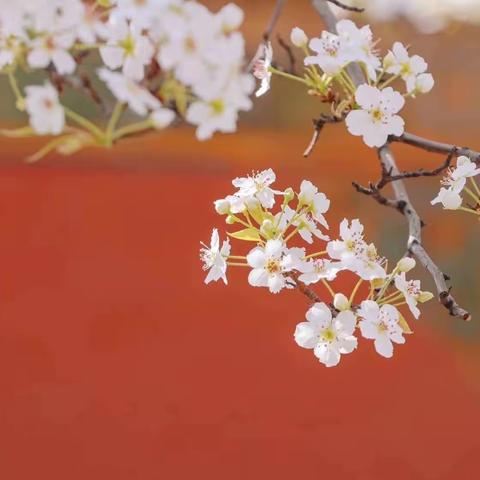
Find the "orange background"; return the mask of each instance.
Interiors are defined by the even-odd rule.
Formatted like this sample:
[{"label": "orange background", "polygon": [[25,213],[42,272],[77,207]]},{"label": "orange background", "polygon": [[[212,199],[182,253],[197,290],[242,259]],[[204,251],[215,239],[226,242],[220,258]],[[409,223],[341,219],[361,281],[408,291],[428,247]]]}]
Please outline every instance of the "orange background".
[{"label": "orange background", "polygon": [[[389,361],[375,354],[371,342],[361,341],[357,352],[344,357],[339,367],[328,370],[293,342],[293,331],[308,307],[304,297],[292,290],[277,296],[247,286],[245,271],[232,271],[228,288],[220,284],[205,286],[198,256],[199,240],[208,241],[212,225],[223,229],[223,220],[213,212],[212,201],[231,192],[230,179],[254,169],[276,168],[279,189],[309,178],[333,199],[329,220],[334,233],[341,218],[359,216],[366,222],[368,238],[393,259],[404,253],[406,232],[403,218],[352,192],[350,181],[376,179],[378,166],[372,153],[337,125],[326,130],[313,156],[306,161],[300,155],[309,139],[312,107],[280,81],[246,118],[236,136],[219,136],[207,143],[197,144],[189,127],[124,142],[112,151],[88,150],[70,158],[53,156],[33,166],[23,166],[22,159],[41,144],[37,141],[2,140],[0,188],[0,478],[11,480],[108,480],[293,478],[398,479],[474,479],[478,475],[480,372],[478,313],[479,227],[468,217],[431,208],[428,204],[438,186],[438,180],[412,180],[410,185],[427,225],[424,238],[432,254],[455,281],[455,294],[475,315],[470,325],[451,319],[433,302],[419,322],[411,322],[415,332]],[[406,106],[409,127],[420,133],[480,146],[468,118],[476,107],[468,88],[472,65],[456,73],[454,50],[473,48],[474,32],[456,31],[432,37],[417,37],[411,42],[429,52],[435,60],[431,70],[442,80],[430,99],[423,98]],[[401,167],[434,166],[442,158],[396,146]],[[246,31],[252,38],[262,30],[269,8],[243,2],[250,19]],[[292,8],[280,27],[285,37],[293,24],[315,23],[306,6],[296,13]],[[407,43],[415,35],[407,26],[398,25],[396,34]],[[417,272],[428,288],[433,288],[429,278]],[[393,26],[381,26],[384,40]],[[338,287],[352,285],[348,276]]]}]

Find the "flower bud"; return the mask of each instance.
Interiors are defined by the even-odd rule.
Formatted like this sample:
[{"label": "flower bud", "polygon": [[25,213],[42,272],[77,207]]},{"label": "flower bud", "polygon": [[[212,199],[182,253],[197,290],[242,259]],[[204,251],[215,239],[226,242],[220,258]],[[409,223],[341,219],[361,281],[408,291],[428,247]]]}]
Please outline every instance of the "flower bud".
[{"label": "flower bud", "polygon": [[408,272],[413,269],[416,265],[416,262],[414,258],[408,257],[403,257],[397,264],[397,270],[400,272]]},{"label": "flower bud", "polygon": [[299,48],[303,48],[307,46],[308,40],[308,38],[304,31],[300,28],[296,27],[292,29],[290,37],[292,44]]},{"label": "flower bud", "polygon": [[291,187],[290,187],[286,189],[284,193],[284,204],[287,204],[294,199],[295,195],[295,193]]},{"label": "flower bud", "polygon": [[216,200],[214,203],[215,209],[218,214],[223,215],[228,214],[230,211],[230,203],[228,200],[224,199],[219,199],[221,200]]},{"label": "flower bud", "polygon": [[229,214],[226,218],[226,223],[230,225],[236,223],[236,220],[234,216],[230,215]]},{"label": "flower bud", "polygon": [[275,228],[273,222],[269,219],[265,219],[262,223],[261,227],[260,228],[260,232],[267,238],[272,238],[274,234]]},{"label": "flower bud", "polygon": [[338,294],[335,294],[333,303],[335,308],[340,311],[350,310],[350,305],[349,301],[345,295],[341,293],[336,293]]}]

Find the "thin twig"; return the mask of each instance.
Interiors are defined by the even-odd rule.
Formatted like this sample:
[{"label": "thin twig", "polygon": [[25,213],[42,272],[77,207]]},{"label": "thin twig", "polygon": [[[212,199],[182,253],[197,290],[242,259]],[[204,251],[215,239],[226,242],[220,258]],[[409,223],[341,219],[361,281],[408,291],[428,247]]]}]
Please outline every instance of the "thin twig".
[{"label": "thin twig", "polygon": [[287,0],[276,0],[275,7],[265,30],[263,34],[263,42],[259,44],[255,54],[250,61],[247,67],[247,71],[251,71],[255,63],[260,57],[263,51],[263,47],[269,40],[273,32],[282,12],[284,6]]},{"label": "thin twig", "polygon": [[285,51],[288,57],[289,61],[289,68],[288,73],[295,74],[296,72],[295,63],[295,57],[289,44],[283,40],[280,36],[281,35],[277,35],[277,40],[279,44]]},{"label": "thin twig", "polygon": [[345,5],[344,3],[339,1],[340,0],[326,0],[333,4],[337,6],[342,9],[349,11],[360,13],[365,11],[365,8],[358,7]]},{"label": "thin twig", "polygon": [[312,123],[314,127],[314,131],[310,142],[302,155],[306,158],[311,154],[317,143],[319,139],[322,130],[324,126],[328,123],[337,123],[343,120],[341,118],[333,116],[328,116],[323,114],[317,119],[313,119]]}]

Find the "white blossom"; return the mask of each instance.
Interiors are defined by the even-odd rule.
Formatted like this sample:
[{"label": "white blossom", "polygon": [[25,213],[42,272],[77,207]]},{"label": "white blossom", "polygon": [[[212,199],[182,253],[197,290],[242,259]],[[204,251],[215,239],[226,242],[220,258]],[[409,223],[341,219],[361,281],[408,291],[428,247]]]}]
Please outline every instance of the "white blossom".
[{"label": "white blossom", "polygon": [[74,33],[70,32],[57,33],[57,34],[52,33],[33,39],[31,45],[31,49],[27,56],[27,61],[30,67],[35,68],[47,68],[51,62],[59,74],[72,74],[76,67],[76,62],[68,50],[72,47],[75,39]]},{"label": "white blossom", "polygon": [[278,239],[267,240],[265,247],[255,247],[247,256],[247,263],[252,269],[249,275],[248,280],[250,285],[256,287],[268,287],[271,293],[279,293],[283,288],[291,286],[292,282],[285,274],[299,267],[305,254],[304,249],[295,248],[287,249],[283,242]]},{"label": "white blossom", "polygon": [[224,241],[220,248],[220,242],[218,230],[214,229],[211,236],[211,242],[210,247],[205,245],[200,251],[200,255],[201,259],[204,263],[204,270],[209,270],[205,281],[206,285],[212,281],[217,281],[221,278],[226,285],[228,283],[226,275],[227,265],[227,259],[230,254],[231,247],[228,239]]},{"label": "white blossom", "polygon": [[422,292],[420,288],[420,280],[413,280],[407,281],[405,276],[405,272],[401,272],[400,274],[396,275],[394,280],[395,286],[404,296],[408,306],[413,316],[418,319],[420,315],[420,311],[417,305],[418,302],[421,297]]},{"label": "white blossom", "polygon": [[35,86],[31,85],[26,87],[25,107],[30,117],[30,124],[37,134],[42,135],[50,134],[57,135],[63,131],[65,124],[65,115],[63,107],[60,105],[57,91],[49,82],[42,86]]},{"label": "white blossom", "polygon": [[323,279],[330,281],[334,280],[337,276],[338,272],[342,270],[342,266],[337,262],[333,262],[330,260],[321,258],[323,259],[313,259],[303,264],[300,269],[303,273],[299,276],[299,280],[308,285],[318,282]]},{"label": "white blossom", "polygon": [[340,223],[340,235],[341,239],[332,241],[327,244],[327,251],[329,256],[333,259],[339,261],[339,267],[353,271],[355,273],[365,280],[371,280],[386,277],[386,272],[382,265],[383,259],[378,256],[375,245],[366,243],[363,236],[363,226],[358,219],[353,219],[350,226],[347,218]]},{"label": "white blossom", "polygon": [[393,342],[399,344],[406,343],[403,335],[403,331],[399,323],[399,312],[394,306],[387,304],[380,307],[376,302],[369,300],[364,300],[356,314],[362,319],[359,323],[360,330],[363,337],[369,339],[373,339],[375,348],[378,354],[384,357],[389,358],[393,356]]},{"label": "white blossom", "polygon": [[262,81],[259,89],[258,89],[255,94],[257,98],[263,95],[270,89],[270,85],[272,74],[270,68],[272,63],[273,55],[273,51],[271,43],[267,42],[263,47],[263,53],[260,59],[255,62],[253,73],[255,77]]},{"label": "white blossom", "polygon": [[357,110],[353,110],[346,116],[346,124],[349,131],[352,135],[362,136],[365,143],[370,147],[382,147],[386,142],[389,135],[401,136],[404,131],[404,122],[402,118],[396,114],[403,108],[405,101],[402,95],[394,90],[390,87],[380,90],[375,87],[364,84],[358,87],[355,96],[356,102],[361,108]]},{"label": "white blossom", "polygon": [[272,169],[268,169],[260,172],[253,172],[251,176],[235,178],[232,183],[238,190],[235,195],[245,200],[255,198],[261,203],[263,207],[269,209],[273,207],[275,203],[275,194],[281,193],[269,187],[276,181],[276,175]]},{"label": "white blossom", "polygon": [[423,94],[427,93],[433,89],[434,83],[434,79],[432,75],[428,73],[423,73],[415,77],[410,77],[407,81],[407,92],[414,97],[418,94]]},{"label": "white blossom", "polygon": [[141,116],[147,115],[149,110],[155,110],[161,107],[161,102],[148,91],[137,83],[121,73],[115,72],[103,68],[98,70],[98,75],[106,84],[116,98],[121,102],[125,103],[136,113]]},{"label": "white blossom", "polygon": [[306,66],[311,65],[317,65],[328,75],[335,75],[350,61],[350,57],[343,44],[339,36],[329,32],[323,31],[320,38],[314,38],[310,40],[309,45],[310,49],[314,51],[315,55],[305,57],[304,62]]},{"label": "white blossom", "polygon": [[327,229],[330,228],[324,216],[324,214],[330,209],[330,201],[324,193],[318,191],[318,188],[309,181],[303,180],[300,187],[299,200],[300,204],[308,207],[308,211],[313,217],[317,221]]},{"label": "white blossom", "polygon": [[148,37],[142,33],[142,30],[132,23],[129,25],[125,20],[118,19],[111,21],[107,28],[108,36],[106,45],[100,48],[100,54],[105,64],[112,69],[122,68],[124,75],[134,80],[139,81],[144,78],[144,67],[150,63],[154,53],[154,48]]},{"label": "white blossom", "polygon": [[356,325],[356,319],[354,314],[350,311],[342,311],[334,319],[328,306],[324,303],[316,303],[307,311],[306,318],[307,322],[302,322],[297,325],[294,335],[295,340],[298,345],[307,349],[313,349],[315,355],[319,361],[328,367],[336,366],[340,361],[341,355],[351,353],[357,346],[357,338],[353,335]]},{"label": "white blossom", "polygon": [[395,42],[390,52],[384,57],[384,67],[387,73],[398,75],[406,82],[416,79],[417,76],[426,72],[428,65],[422,57],[418,55],[410,56],[407,50],[403,44],[399,42]]},{"label": "white blossom", "polygon": [[157,109],[152,112],[150,117],[153,125],[155,129],[163,129],[169,126],[173,122],[176,117],[175,112],[167,108],[162,108]]}]

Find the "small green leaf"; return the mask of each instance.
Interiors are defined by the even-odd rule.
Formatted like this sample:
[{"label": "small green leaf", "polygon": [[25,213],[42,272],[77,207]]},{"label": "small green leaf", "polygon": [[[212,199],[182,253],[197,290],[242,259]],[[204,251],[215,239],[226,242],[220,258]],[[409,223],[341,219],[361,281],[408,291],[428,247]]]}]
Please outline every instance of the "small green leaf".
[{"label": "small green leaf", "polygon": [[403,333],[408,334],[412,334],[413,332],[405,319],[402,314],[399,314],[399,320],[398,322],[403,331]]},{"label": "small green leaf", "polygon": [[248,228],[232,233],[227,233],[230,237],[241,240],[248,241],[252,241],[257,242],[261,240],[260,234],[259,233],[257,229],[253,228]]}]

